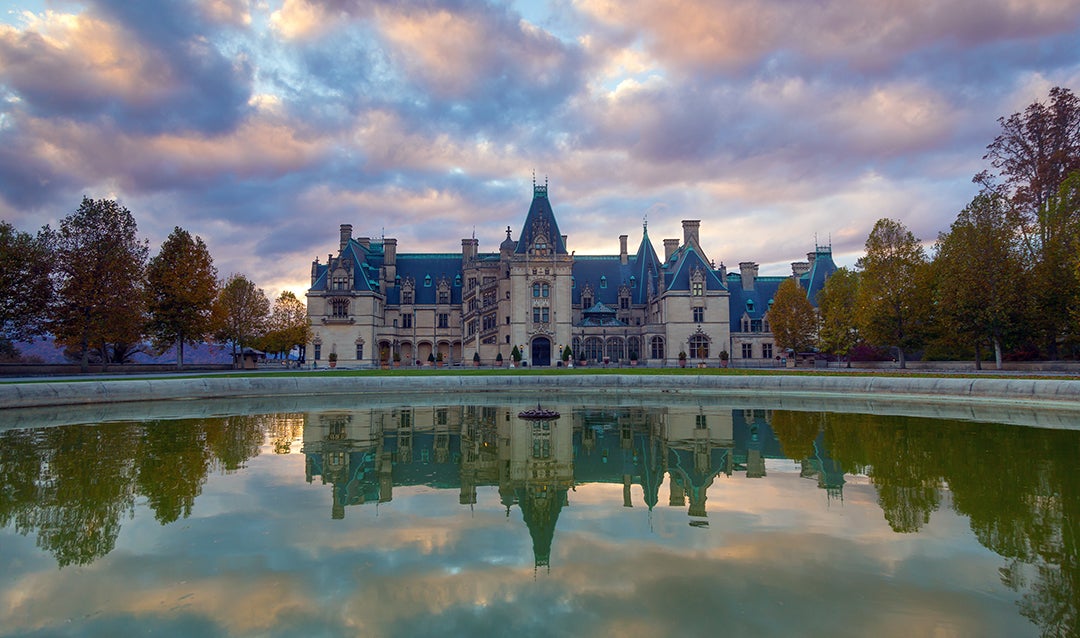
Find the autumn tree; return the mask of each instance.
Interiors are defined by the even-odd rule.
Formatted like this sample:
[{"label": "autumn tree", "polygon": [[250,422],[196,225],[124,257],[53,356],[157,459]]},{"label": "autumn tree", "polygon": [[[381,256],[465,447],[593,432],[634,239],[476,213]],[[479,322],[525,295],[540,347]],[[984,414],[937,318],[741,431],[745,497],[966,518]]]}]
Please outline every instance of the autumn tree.
[{"label": "autumn tree", "polygon": [[[825,352],[840,355],[848,355],[859,340],[859,334],[856,314],[859,280],[858,273],[847,268],[838,268],[826,281],[817,298],[820,324],[819,337],[819,346]],[[850,358],[846,364],[850,367]]]},{"label": "autumn tree", "polygon": [[809,351],[815,344],[817,333],[817,313],[807,297],[806,293],[794,278],[787,278],[779,286],[774,296],[774,301],[768,312],[768,319],[777,349],[790,349],[796,353]]},{"label": "autumn tree", "polygon": [[78,209],[60,222],[56,243],[57,295],[51,330],[59,343],[78,355],[82,372],[88,370],[92,349],[108,363],[119,349],[126,352],[141,341],[145,319],[142,284],[149,249],[147,243],[138,239],[136,222],[130,211],[113,200],[93,200],[84,197]]},{"label": "autumn tree", "polygon": [[[1003,130],[988,147],[984,159],[989,160],[994,170],[979,173],[974,179],[1007,200],[1009,220],[1022,239],[1025,270],[1038,285],[1033,287],[1035,295],[1026,324],[1035,328],[1047,355],[1054,360],[1059,356],[1058,348],[1067,331],[1073,288],[1071,279],[1065,276],[1076,248],[1078,210],[1073,195],[1077,186],[1066,186],[1070,176],[1080,170],[1080,100],[1068,88],[1056,87],[1050,90],[1048,102],[1034,102],[1022,112],[998,119]],[[1071,284],[1066,292],[1057,287],[1063,284]]]},{"label": "autumn tree", "polygon": [[148,330],[154,339],[156,347],[160,352],[175,344],[177,351],[177,367],[182,369],[184,362],[184,345],[202,343],[213,330],[213,307],[217,294],[217,275],[211,255],[202,239],[179,227],[175,227],[147,268],[147,293],[149,317]]},{"label": "autumn tree", "polygon": [[279,297],[275,300],[268,321],[267,332],[263,341],[264,349],[269,352],[280,353],[288,353],[293,347],[305,345],[311,338],[310,322],[307,313],[306,305],[291,291],[283,291]]},{"label": "autumn tree", "polygon": [[53,295],[51,276],[52,266],[52,231],[46,226],[35,236],[17,230],[8,222],[0,220],[0,350],[11,356],[18,356],[12,342],[29,340],[44,333]]},{"label": "autumn tree", "polygon": [[234,361],[238,361],[237,354],[264,334],[271,305],[264,292],[242,274],[234,274],[221,286],[214,307],[214,333],[217,338],[232,345]]},{"label": "autumn tree", "polygon": [[981,369],[982,343],[991,343],[995,353],[996,368],[1000,369],[1002,364],[1002,344],[1008,333],[1015,329],[1024,302],[1017,281],[1022,272],[1022,262],[1015,245],[1013,228],[1006,216],[1007,203],[1002,196],[990,191],[976,196],[958,216],[948,231],[939,235],[934,262],[937,281],[935,288],[940,323],[949,332],[961,335],[973,342],[977,369]]},{"label": "autumn tree", "polygon": [[865,256],[856,263],[861,272],[857,309],[859,330],[870,343],[897,348],[900,368],[906,368],[906,352],[920,343],[923,337],[928,310],[927,261],[924,250],[919,241],[901,222],[889,219],[879,219],[865,242]]}]

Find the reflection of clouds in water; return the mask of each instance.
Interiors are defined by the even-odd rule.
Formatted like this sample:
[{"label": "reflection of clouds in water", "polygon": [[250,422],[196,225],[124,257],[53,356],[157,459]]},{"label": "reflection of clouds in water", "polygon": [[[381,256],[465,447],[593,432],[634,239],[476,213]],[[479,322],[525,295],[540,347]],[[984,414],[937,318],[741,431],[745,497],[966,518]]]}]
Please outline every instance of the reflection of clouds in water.
[{"label": "reflection of clouds in water", "polygon": [[870,486],[849,487],[842,507],[796,506],[824,498],[813,482],[773,470],[765,481],[728,478],[715,484],[709,500],[709,529],[690,528],[684,507],[658,505],[650,517],[645,507],[623,508],[621,485],[579,485],[560,514],[552,548],[552,570],[533,573],[531,539],[516,505],[507,518],[495,488],[482,488],[473,509],[458,504],[457,491],[415,487],[395,488],[393,502],[350,507],[345,520],[330,520],[328,486],[306,485],[297,457],[260,456],[250,460],[246,471],[209,477],[191,518],[160,527],[141,506],[125,525],[117,550],[85,568],[58,570],[25,543],[4,544],[36,565],[4,577],[0,625],[20,632],[61,626],[68,618],[81,619],[82,630],[118,630],[146,621],[168,633],[282,634],[287,628],[374,636],[479,634],[656,636],[676,626],[689,635],[712,633],[722,624],[726,632],[788,633],[795,627],[808,634],[906,636],[946,631],[959,635],[1021,635],[1030,628],[1003,599],[1011,599],[995,579],[1000,560],[960,532],[965,522],[951,512],[938,512],[920,535],[896,535],[887,528]]}]

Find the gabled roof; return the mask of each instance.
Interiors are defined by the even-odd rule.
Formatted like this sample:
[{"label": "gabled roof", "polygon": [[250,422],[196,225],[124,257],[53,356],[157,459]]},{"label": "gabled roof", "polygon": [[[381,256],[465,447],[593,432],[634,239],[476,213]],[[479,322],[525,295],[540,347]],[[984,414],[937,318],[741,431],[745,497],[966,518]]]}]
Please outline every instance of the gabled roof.
[{"label": "gabled roof", "polygon": [[727,287],[725,283],[721,281],[715,270],[702,257],[692,245],[684,245],[673,255],[671,260],[665,265],[665,286],[668,291],[689,291],[691,274],[696,267],[705,272],[705,286],[707,290],[722,290]]},{"label": "gabled roof", "polygon": [[550,247],[554,249],[556,254],[565,255],[567,251],[560,231],[548,198],[547,185],[534,185],[534,196],[515,249],[515,254],[525,254],[534,243],[538,233],[542,232],[546,235]]}]

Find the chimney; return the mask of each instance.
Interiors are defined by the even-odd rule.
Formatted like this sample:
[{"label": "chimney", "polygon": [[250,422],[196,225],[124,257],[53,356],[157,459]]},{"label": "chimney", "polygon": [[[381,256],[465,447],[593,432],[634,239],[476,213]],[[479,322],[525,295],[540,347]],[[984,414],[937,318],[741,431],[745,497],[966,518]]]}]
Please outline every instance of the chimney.
[{"label": "chimney", "polygon": [[739,266],[742,280],[742,286],[743,290],[753,290],[756,277],[758,273],[758,264],[754,262],[740,262]]},{"label": "chimney", "polygon": [[817,255],[816,251],[812,252],[808,252],[807,255],[807,260],[812,266],[815,261]]},{"label": "chimney", "polygon": [[314,285],[316,281],[317,277],[319,262],[317,258],[312,262],[311,275],[311,284]]},{"label": "chimney", "polygon": [[351,238],[352,228],[351,224],[340,224],[340,239],[339,252],[344,251],[348,243]]},{"label": "chimney", "polygon": [[567,246],[567,238],[568,236],[564,234],[565,235],[561,235],[562,243],[562,248],[565,250]]},{"label": "chimney", "polygon": [[627,246],[628,242],[628,235],[619,235],[620,247],[620,262],[623,266],[628,264],[628,250]]},{"label": "chimney", "polygon": [[679,247],[679,239],[663,239],[664,246],[665,258],[665,262],[669,261],[674,253]]},{"label": "chimney", "polygon": [[699,236],[700,220],[683,220],[682,222],[684,238],[682,242],[686,245],[693,245],[696,250],[700,250]]},{"label": "chimney", "polygon": [[462,261],[463,267],[466,267],[470,261],[476,257],[478,250],[478,240],[474,238],[466,238],[462,240]]},{"label": "chimney", "polygon": [[370,249],[370,237],[361,237],[357,238],[357,242],[365,249]]},{"label": "chimney", "polygon": [[719,269],[720,273],[720,278],[722,283],[726,286],[727,284],[727,270],[726,266],[722,262]]},{"label": "chimney", "polygon": [[386,287],[394,286],[396,282],[396,250],[397,240],[392,238],[383,238],[384,261],[382,269],[385,277]]},{"label": "chimney", "polygon": [[797,278],[804,274],[808,273],[810,270],[810,262],[792,262],[791,264],[793,277]]}]

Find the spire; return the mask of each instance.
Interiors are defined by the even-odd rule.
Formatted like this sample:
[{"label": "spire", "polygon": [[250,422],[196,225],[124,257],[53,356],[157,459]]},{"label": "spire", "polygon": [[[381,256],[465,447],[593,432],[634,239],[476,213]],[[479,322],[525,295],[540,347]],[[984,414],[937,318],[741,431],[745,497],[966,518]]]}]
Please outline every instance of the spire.
[{"label": "spire", "polygon": [[519,254],[524,254],[536,245],[538,239],[542,239],[549,253],[555,255],[563,255],[568,254],[548,197],[548,182],[546,177],[543,186],[534,182],[533,191],[533,199],[518,240],[515,252]]}]

